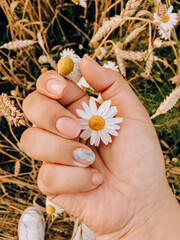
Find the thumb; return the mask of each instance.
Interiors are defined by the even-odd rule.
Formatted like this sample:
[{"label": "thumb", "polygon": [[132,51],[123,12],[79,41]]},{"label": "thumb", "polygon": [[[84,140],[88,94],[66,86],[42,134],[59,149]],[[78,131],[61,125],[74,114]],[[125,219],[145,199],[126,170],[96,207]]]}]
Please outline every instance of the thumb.
[{"label": "thumb", "polygon": [[117,107],[121,116],[129,118],[137,118],[139,119],[147,115],[147,112],[137,97],[124,78],[120,74],[115,71],[101,67],[97,62],[87,55],[84,55],[80,63],[80,69],[82,74],[91,87],[97,91],[101,93],[102,98],[105,100],[111,100],[113,105]]}]

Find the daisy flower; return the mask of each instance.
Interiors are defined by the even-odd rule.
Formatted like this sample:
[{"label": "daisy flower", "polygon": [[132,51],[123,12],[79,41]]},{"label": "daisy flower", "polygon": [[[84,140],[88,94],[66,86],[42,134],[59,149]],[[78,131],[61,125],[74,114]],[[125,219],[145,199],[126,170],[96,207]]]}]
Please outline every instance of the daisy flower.
[{"label": "daisy flower", "polygon": [[[168,36],[170,39],[171,35],[171,30],[168,29],[167,31],[164,30],[163,32],[163,30],[159,28],[158,31],[159,31],[159,35],[160,35],[162,39],[167,40],[168,40]],[[167,34],[167,35],[166,36],[166,34]]]},{"label": "daisy flower", "polygon": [[71,1],[77,5],[80,5],[85,8],[87,7],[87,5],[86,0],[73,0]]},{"label": "daisy flower", "polygon": [[52,215],[54,215],[56,217],[63,212],[64,212],[64,209],[61,208],[48,200],[48,198],[46,198],[46,210],[47,214]]},{"label": "daisy flower", "polygon": [[103,64],[103,67],[106,68],[111,69],[115,71],[119,72],[119,68],[118,67],[115,63],[116,62],[111,61],[107,61],[109,62]]},{"label": "daisy flower", "polygon": [[86,87],[84,88],[90,88],[90,86],[87,82],[84,77],[81,77],[81,78],[77,84],[80,88]]},{"label": "daisy flower", "polygon": [[75,54],[74,50],[67,48],[68,49],[64,49],[62,53],[60,53],[61,58],[60,59],[58,62],[57,66],[58,72],[59,73],[63,76],[64,76],[77,83],[80,79],[82,76],[80,70],[79,65],[81,58],[77,55]]},{"label": "daisy flower", "polygon": [[178,21],[178,17],[176,13],[172,13],[173,9],[173,6],[170,6],[168,10],[167,9],[165,4],[160,4],[156,9],[156,13],[155,11],[153,18],[154,16],[154,22],[159,24],[160,27],[158,27],[159,31],[159,33],[162,37],[163,38],[167,39],[167,37],[164,33],[162,29],[163,29],[168,33],[169,37],[171,35],[169,34],[172,28],[176,25]]},{"label": "daisy flower", "polygon": [[106,50],[104,47],[103,47],[99,48],[99,49],[95,51],[96,56],[99,60],[103,60],[102,59],[105,55],[107,51]]},{"label": "daisy flower", "polygon": [[42,55],[38,58],[38,62],[41,64],[43,64],[48,63],[47,56],[43,55]]},{"label": "daisy flower", "polygon": [[83,119],[79,119],[80,125],[81,125],[81,129],[84,130],[81,134],[80,137],[86,140],[90,137],[90,144],[92,145],[99,146],[100,142],[100,139],[106,145],[112,142],[111,136],[109,135],[118,136],[118,132],[116,130],[120,129],[120,126],[115,124],[122,122],[123,118],[114,118],[114,117],[117,113],[118,112],[116,107],[114,106],[110,107],[111,103],[111,100],[104,101],[97,110],[96,102],[95,98],[91,97],[90,98],[89,102],[89,106],[84,102],[83,101],[82,105],[85,111],[78,109],[77,108],[76,113]]}]

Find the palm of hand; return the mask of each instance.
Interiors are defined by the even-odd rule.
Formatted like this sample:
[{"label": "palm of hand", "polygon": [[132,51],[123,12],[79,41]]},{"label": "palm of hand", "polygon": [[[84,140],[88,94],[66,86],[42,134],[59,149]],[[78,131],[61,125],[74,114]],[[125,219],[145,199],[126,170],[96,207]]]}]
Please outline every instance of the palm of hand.
[{"label": "palm of hand", "polygon": [[[161,152],[156,135],[151,122],[146,114],[143,113],[144,119],[140,120],[131,118],[124,118],[118,137],[114,138],[112,143],[106,146],[102,144],[97,149],[93,148],[94,152],[96,152],[96,160],[92,167],[99,170],[104,176],[104,183],[94,190],[88,192],[75,194],[63,194],[55,196],[52,196],[54,203],[58,204],[70,213],[78,217],[82,220],[98,235],[103,235],[118,231],[129,225],[132,220],[136,221],[137,215],[146,214],[148,219],[147,209],[154,204],[158,197],[158,193],[161,188],[161,179],[164,178],[163,163],[161,160]],[[75,113],[75,109],[69,108]],[[136,111],[137,119],[138,115]]]}]

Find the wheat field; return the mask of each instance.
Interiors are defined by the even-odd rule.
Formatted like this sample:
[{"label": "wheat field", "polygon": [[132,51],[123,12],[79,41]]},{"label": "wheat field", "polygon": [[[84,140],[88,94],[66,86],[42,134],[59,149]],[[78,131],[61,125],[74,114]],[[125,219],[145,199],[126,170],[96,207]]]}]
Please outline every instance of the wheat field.
[{"label": "wheat field", "polygon": [[[32,124],[26,117],[22,109],[23,98],[36,89],[36,80],[42,72],[52,69],[57,70],[57,63],[60,57],[60,53],[63,49],[71,48],[81,57],[86,53],[92,56],[102,65],[112,61],[116,64],[120,72],[135,92],[148,111],[158,135],[163,152],[166,169],[166,176],[173,192],[178,200],[180,200],[180,154],[179,150],[180,140],[180,130],[179,126],[180,114],[179,110],[180,86],[180,2],[176,0],[168,0],[160,2],[159,0],[87,0],[87,8],[75,4],[70,0],[66,1],[62,0],[0,0],[0,132],[0,239],[18,239],[17,234],[18,221],[23,211],[29,206],[35,205],[44,214],[46,221],[46,239],[71,239],[74,224],[76,219],[65,212],[57,217],[46,214],[45,197],[39,191],[37,185],[37,176],[41,163],[27,156],[21,149],[19,143],[20,137],[23,131]],[[156,12],[160,19],[164,19],[164,3],[168,7],[173,4],[173,12],[177,14],[177,21],[170,34],[163,32],[164,39],[160,38],[159,24],[153,20]],[[82,87],[90,95],[97,96],[96,92],[89,88]],[[106,49],[103,58],[98,58],[99,52],[102,48]]]}]

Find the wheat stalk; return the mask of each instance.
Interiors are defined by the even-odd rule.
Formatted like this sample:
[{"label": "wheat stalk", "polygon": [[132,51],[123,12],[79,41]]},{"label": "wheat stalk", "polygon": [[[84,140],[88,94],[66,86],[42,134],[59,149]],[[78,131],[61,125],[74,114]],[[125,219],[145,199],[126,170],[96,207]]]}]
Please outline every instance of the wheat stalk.
[{"label": "wheat stalk", "polygon": [[132,31],[126,39],[125,38],[124,44],[127,44],[136,38],[141,32],[145,30],[145,25],[143,25],[143,26]]},{"label": "wheat stalk", "polygon": [[20,161],[16,161],[14,172],[14,175],[17,176],[18,176],[18,175],[20,171],[21,166]]},{"label": "wheat stalk", "polygon": [[121,15],[120,16],[110,17],[112,18],[108,21],[105,21],[103,25],[99,28],[97,32],[92,38],[90,42],[90,44],[94,44],[96,43],[103,37],[114,27],[114,29],[123,24],[126,20],[125,18],[128,17],[132,16],[135,12],[139,6],[142,1],[143,0],[129,0],[126,5],[126,8],[121,11]]},{"label": "wheat stalk", "polygon": [[15,41],[9,42],[1,46],[0,45],[0,49],[5,48],[9,50],[14,50],[20,48],[24,48],[35,44],[36,42],[37,41],[29,40],[19,40]]},{"label": "wheat stalk", "polygon": [[23,120],[23,115],[14,105],[14,101],[11,101],[5,92],[0,95],[0,110],[2,114],[7,120],[10,125],[14,125],[13,124],[16,126],[24,125],[25,127],[26,123],[24,119]]},{"label": "wheat stalk", "polygon": [[38,42],[42,49],[45,53],[47,58],[47,62],[50,64],[53,69],[57,71],[57,66],[56,62],[52,59],[46,50],[44,46],[44,42],[42,37],[41,32],[38,32],[37,34],[37,38]]},{"label": "wheat stalk", "polygon": [[166,98],[160,105],[156,112],[151,118],[152,119],[156,117],[161,114],[164,114],[172,108],[176,103],[180,97],[180,87],[176,87],[170,94],[170,95],[166,97]]}]

